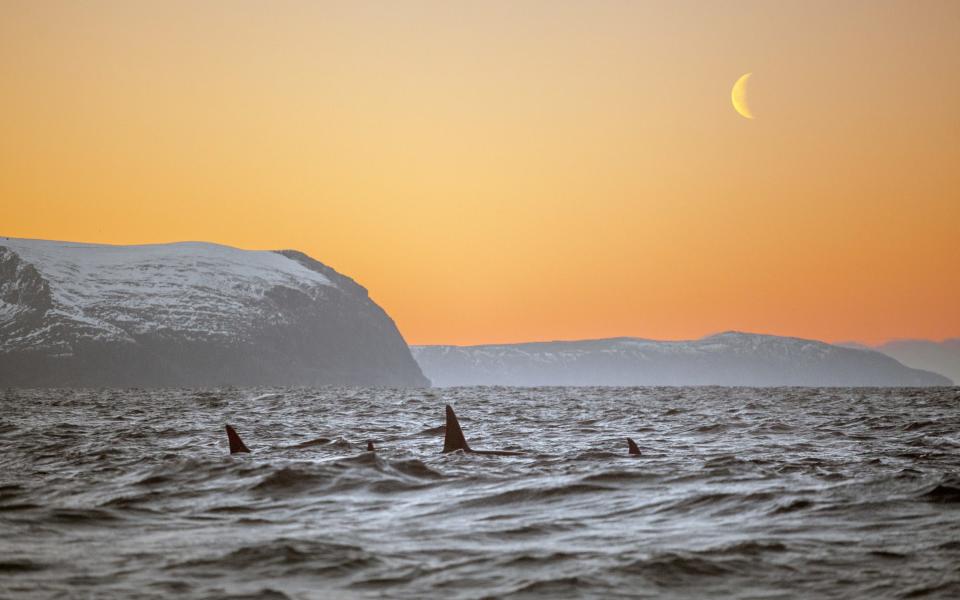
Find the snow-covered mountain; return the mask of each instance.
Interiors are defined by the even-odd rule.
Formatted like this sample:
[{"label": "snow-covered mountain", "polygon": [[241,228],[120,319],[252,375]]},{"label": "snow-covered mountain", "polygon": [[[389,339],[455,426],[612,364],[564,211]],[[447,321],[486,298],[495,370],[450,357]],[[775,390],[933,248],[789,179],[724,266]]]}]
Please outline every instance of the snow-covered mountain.
[{"label": "snow-covered mountain", "polygon": [[157,386],[303,384],[428,385],[391,318],[368,297],[365,287],[297,251],[251,251],[197,242],[133,246],[114,246],[6,238],[0,237],[0,386]]},{"label": "snow-covered mountain", "polygon": [[629,386],[688,385],[781,386],[927,386],[950,385],[950,380],[938,374],[910,368],[879,352],[841,347],[811,340],[734,332],[728,332],[690,341],[660,341],[632,338],[474,346],[413,346],[412,351],[424,372],[436,386],[497,385],[537,386],[590,385]]}]

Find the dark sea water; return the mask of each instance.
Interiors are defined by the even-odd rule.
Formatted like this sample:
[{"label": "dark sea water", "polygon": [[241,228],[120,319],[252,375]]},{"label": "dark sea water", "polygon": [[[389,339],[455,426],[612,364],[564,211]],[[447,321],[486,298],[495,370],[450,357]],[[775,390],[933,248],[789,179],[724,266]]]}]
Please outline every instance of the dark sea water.
[{"label": "dark sea water", "polygon": [[[960,598],[960,389],[467,388],[448,390],[296,389],[0,391],[0,598],[571,598],[794,598]],[[441,455],[443,406],[453,404],[473,448],[524,449],[528,456]],[[253,454],[229,456],[223,424],[234,424]],[[629,458],[624,437],[636,438],[644,455]],[[366,440],[374,439],[380,451],[365,452]]]}]

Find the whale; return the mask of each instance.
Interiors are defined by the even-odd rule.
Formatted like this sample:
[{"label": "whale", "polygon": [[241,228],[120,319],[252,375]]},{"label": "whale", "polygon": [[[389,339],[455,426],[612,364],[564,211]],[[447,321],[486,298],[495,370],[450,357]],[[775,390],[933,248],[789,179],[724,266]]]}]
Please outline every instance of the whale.
[{"label": "whale", "polygon": [[228,438],[230,454],[245,453],[250,453],[249,448],[244,443],[237,432],[231,425],[227,424],[225,427]]},{"label": "whale", "polygon": [[[521,451],[497,450],[480,450],[471,448],[466,439],[454,410],[450,405],[445,405],[446,421],[442,428],[445,434],[443,454],[459,451],[472,454],[496,456],[520,456],[526,454]],[[251,453],[235,429],[232,425],[226,424],[225,428],[228,438],[230,454]],[[299,449],[331,443],[329,438],[320,438],[286,448]],[[632,456],[639,456],[641,453],[638,446],[632,438],[627,437],[628,453]],[[368,440],[366,448],[368,452],[375,452],[376,448],[372,440]],[[430,432],[442,429],[438,427]]]},{"label": "whale", "polygon": [[514,451],[482,450],[476,450],[471,448],[466,440],[458,420],[455,413],[450,405],[445,406],[446,416],[445,435],[443,453],[448,453],[458,451],[471,454],[501,456],[517,456],[525,454],[524,452]]},{"label": "whale", "polygon": [[[228,439],[230,454],[245,453],[251,453],[251,451],[245,444],[233,426],[227,424],[225,427]],[[291,450],[305,449],[317,446],[327,446],[338,442],[339,440],[321,437],[294,445],[277,447],[280,449]],[[366,447],[367,451],[375,451],[375,449],[373,441],[368,441]]]},{"label": "whale", "polygon": [[322,437],[311,440],[290,446],[284,447],[290,449],[303,449],[315,446],[328,445],[336,440]]},{"label": "whale", "polygon": [[434,435],[446,434],[446,425],[444,424],[436,427],[424,429],[417,433],[415,436]]},{"label": "whale", "polygon": [[631,437],[627,437],[628,451],[629,455],[636,456],[642,455],[641,454],[640,450],[635,442]]}]

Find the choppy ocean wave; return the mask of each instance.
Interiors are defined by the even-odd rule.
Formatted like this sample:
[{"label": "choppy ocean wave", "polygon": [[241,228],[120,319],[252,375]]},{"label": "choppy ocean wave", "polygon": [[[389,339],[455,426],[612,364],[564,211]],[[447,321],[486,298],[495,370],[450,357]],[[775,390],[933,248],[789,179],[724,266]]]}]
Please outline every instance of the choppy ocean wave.
[{"label": "choppy ocean wave", "polygon": [[[407,390],[359,389],[88,390],[6,391],[0,400],[0,597],[371,598],[901,597],[954,598],[960,591],[960,389],[502,388]],[[523,456],[443,455],[443,407],[453,404],[473,448],[527,450]],[[234,424],[253,453],[230,456],[223,424]],[[642,455],[628,456],[625,437],[636,439]],[[366,452],[369,439],[379,450]]]}]

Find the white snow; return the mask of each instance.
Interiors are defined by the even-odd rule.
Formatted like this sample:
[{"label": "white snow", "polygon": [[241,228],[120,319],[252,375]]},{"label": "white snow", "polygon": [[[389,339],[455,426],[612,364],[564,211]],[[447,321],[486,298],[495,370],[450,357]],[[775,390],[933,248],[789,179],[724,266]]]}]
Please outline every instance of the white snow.
[{"label": "white snow", "polygon": [[411,346],[415,358],[428,352],[438,352],[442,355],[457,354],[475,365],[523,361],[544,364],[568,364],[589,356],[603,355],[642,360],[653,358],[717,355],[723,353],[740,354],[760,351],[809,360],[834,351],[834,347],[821,342],[791,338],[727,332],[694,340],[656,340],[637,338],[617,338],[571,342],[548,342],[524,344],[483,345],[466,347],[450,346]]},{"label": "white snow", "polygon": [[[86,337],[132,341],[131,335],[161,331],[173,331],[201,336],[222,335],[238,331],[237,319],[247,325],[272,316],[262,314],[262,299],[265,292],[278,285],[298,290],[313,298],[324,288],[336,287],[327,277],[275,252],[243,250],[216,244],[195,242],[129,246],[118,246],[7,238],[0,237],[0,245],[11,249],[25,262],[33,265],[50,286],[53,304],[50,316],[59,318],[82,330]],[[0,323],[14,316],[18,307],[0,306]]]},{"label": "white snow", "polygon": [[943,385],[942,380],[909,370],[877,352],[848,349],[813,340],[757,334],[726,332],[697,340],[663,341],[631,338],[475,346],[414,346],[410,349],[426,375],[438,386],[463,385]]}]

